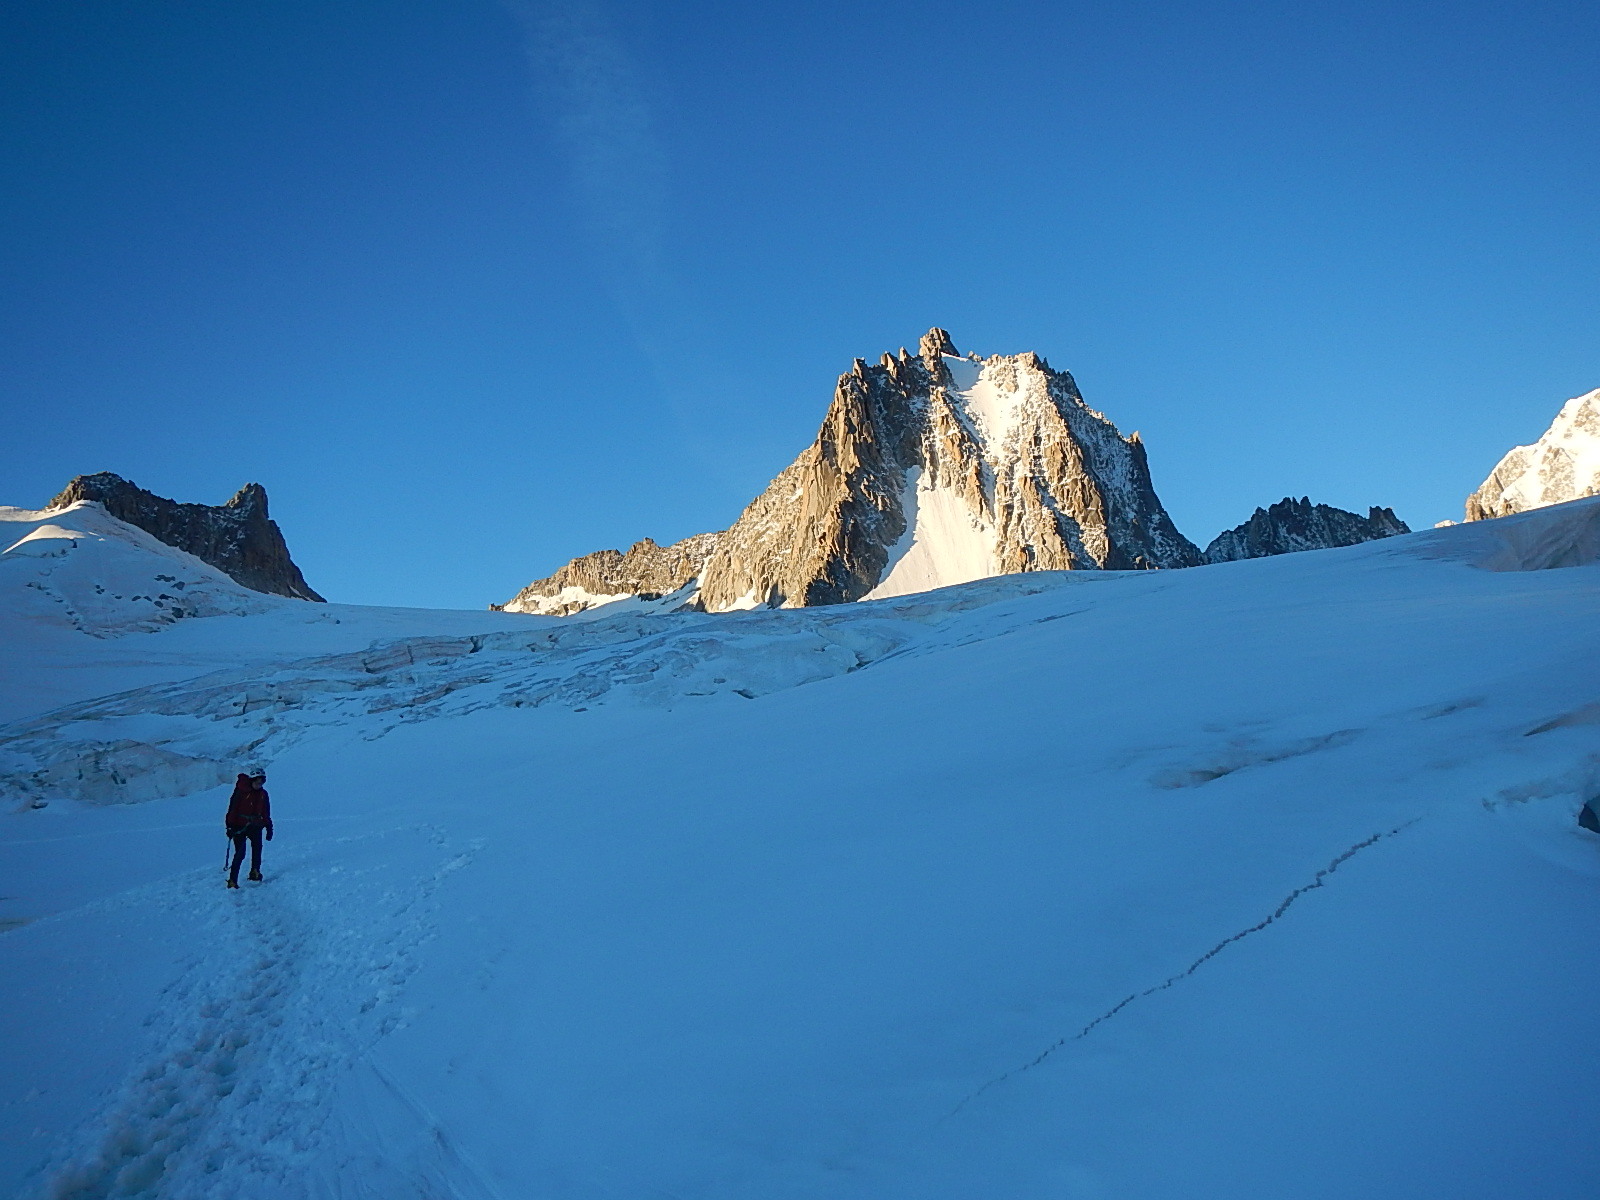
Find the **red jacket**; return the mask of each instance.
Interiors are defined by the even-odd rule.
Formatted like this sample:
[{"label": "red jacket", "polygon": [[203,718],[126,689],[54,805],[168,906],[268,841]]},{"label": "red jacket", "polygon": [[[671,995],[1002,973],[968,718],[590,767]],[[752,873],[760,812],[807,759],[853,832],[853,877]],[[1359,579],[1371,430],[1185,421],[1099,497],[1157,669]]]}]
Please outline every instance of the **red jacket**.
[{"label": "red jacket", "polygon": [[257,786],[249,776],[239,774],[224,822],[230,835],[254,827],[263,827],[269,835],[272,831],[269,796],[265,788]]}]

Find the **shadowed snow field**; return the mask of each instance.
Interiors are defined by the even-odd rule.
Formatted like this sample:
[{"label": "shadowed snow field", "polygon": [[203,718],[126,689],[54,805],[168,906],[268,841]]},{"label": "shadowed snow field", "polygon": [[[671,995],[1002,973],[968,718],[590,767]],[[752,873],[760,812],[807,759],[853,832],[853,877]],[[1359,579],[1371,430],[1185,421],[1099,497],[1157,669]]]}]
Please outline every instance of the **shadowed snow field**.
[{"label": "shadowed snow field", "polygon": [[[1600,842],[1576,817],[1600,788],[1600,500],[1340,549],[1169,572],[1021,575],[840,608],[717,615],[597,614],[588,621],[312,605],[249,594],[212,615],[63,625],[50,556],[0,563],[9,720],[0,730],[0,1192],[31,1197],[405,1197],[716,1200],[1582,1198],[1600,1195],[1600,1030],[1590,1015],[1600,976]],[[268,762],[276,828],[262,885],[222,889],[224,784],[251,754]],[[96,543],[68,548],[79,595],[93,593]],[[137,545],[117,543],[116,571],[138,575]]]}]

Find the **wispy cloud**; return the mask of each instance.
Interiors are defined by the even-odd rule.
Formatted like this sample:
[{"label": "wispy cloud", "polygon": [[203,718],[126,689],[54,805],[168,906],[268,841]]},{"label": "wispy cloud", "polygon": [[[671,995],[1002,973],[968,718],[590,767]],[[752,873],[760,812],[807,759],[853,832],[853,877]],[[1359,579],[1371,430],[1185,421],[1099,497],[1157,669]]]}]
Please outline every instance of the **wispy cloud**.
[{"label": "wispy cloud", "polygon": [[[669,146],[650,100],[646,77],[631,53],[613,0],[500,0],[524,27],[536,94],[563,153],[576,203],[594,247],[595,266],[634,342],[655,376],[656,393],[679,428],[688,434],[681,451],[698,457],[715,438],[707,430],[747,404],[746,395],[719,392],[714,382],[726,373],[716,356],[717,336],[707,325],[705,308],[668,261],[666,224],[671,188]],[[707,469],[722,473],[726,465],[716,458],[705,461]]]},{"label": "wispy cloud", "polygon": [[620,306],[631,321],[646,323],[666,287],[662,259],[663,221],[667,184],[667,161],[656,120],[636,65],[618,31],[614,11],[596,0],[501,0],[523,25],[537,92],[565,156],[575,198]]}]

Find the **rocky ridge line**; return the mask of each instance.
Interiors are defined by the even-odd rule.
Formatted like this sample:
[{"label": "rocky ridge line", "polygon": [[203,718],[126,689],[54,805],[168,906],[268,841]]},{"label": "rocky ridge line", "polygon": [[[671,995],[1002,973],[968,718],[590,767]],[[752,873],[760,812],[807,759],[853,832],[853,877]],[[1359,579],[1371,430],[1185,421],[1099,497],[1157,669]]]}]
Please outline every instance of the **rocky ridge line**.
[{"label": "rocky ridge line", "polygon": [[98,503],[114,517],[141,529],[167,544],[189,553],[221,571],[245,587],[258,592],[321,603],[324,598],[312,590],[293,561],[278,525],[269,518],[266,490],[258,483],[247,483],[226,504],[218,506],[179,502],[160,497],[111,472],[77,476],[45,508],[51,512],[84,500]]},{"label": "rocky ridge line", "polygon": [[1204,561],[1209,564],[1317,549],[1344,547],[1412,531],[1389,508],[1371,507],[1367,516],[1322,504],[1313,505],[1308,499],[1287,497],[1266,509],[1258,508],[1246,522],[1217,536],[1204,550]]},{"label": "rocky ridge line", "polygon": [[549,577],[529,583],[504,605],[490,605],[491,609],[546,615],[570,615],[594,606],[595,602],[626,595],[652,600],[678,590],[698,576],[721,535],[715,532],[691,536],[663,548],[647,536],[625,551],[603,550],[573,560]]}]

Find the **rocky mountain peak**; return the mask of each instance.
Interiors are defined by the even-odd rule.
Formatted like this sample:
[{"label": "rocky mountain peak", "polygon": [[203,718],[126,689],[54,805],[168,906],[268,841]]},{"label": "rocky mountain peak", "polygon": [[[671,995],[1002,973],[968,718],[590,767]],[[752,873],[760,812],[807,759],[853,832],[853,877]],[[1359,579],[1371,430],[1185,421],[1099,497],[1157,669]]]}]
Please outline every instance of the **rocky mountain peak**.
[{"label": "rocky mountain peak", "polygon": [[146,531],[163,542],[194,555],[254,591],[317,602],[324,599],[310,588],[290,555],[279,527],[269,518],[267,493],[259,483],[248,483],[223,505],[215,506],[177,502],[152,493],[113,473],[102,472],[74,478],[48,505],[48,509],[59,509],[84,500],[98,503],[113,516]]},{"label": "rocky mountain peak", "polygon": [[[828,604],[915,592],[1003,573],[1045,570],[1175,567],[1198,564],[1200,552],[1178,532],[1153,491],[1143,445],[1085,404],[1070,373],[1053,371],[1037,353],[961,359],[948,332],[936,327],[919,339],[919,354],[882,355],[874,365],[859,357],[839,379],[816,440],[757,497],[726,532],[696,545],[709,551],[698,569],[698,604],[709,611]],[[526,589],[506,607],[521,611],[548,611],[639,593],[619,553],[586,556]],[[669,591],[668,582],[689,569],[687,556],[649,591]]]},{"label": "rocky mountain peak", "polygon": [[265,489],[260,483],[250,482],[241,487],[237,493],[225,503],[224,507],[235,510],[247,518],[254,515],[258,510],[262,517],[267,517],[267,494]]},{"label": "rocky mountain peak", "polygon": [[941,328],[933,327],[920,340],[919,346],[920,356],[926,362],[935,363],[943,356],[959,357],[960,356],[948,332]]},{"label": "rocky mountain peak", "polygon": [[1482,485],[1467,498],[1464,512],[1466,521],[1490,519],[1600,493],[1600,389],[1569,400],[1537,443],[1514,447],[1500,461]]}]

